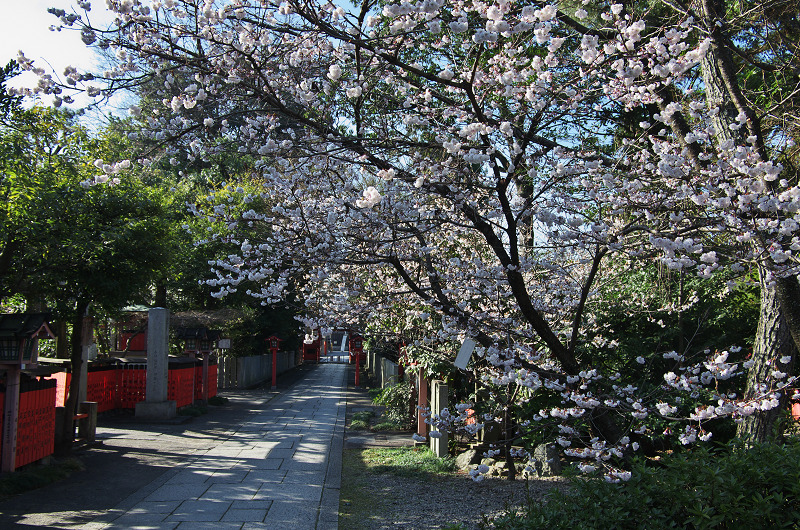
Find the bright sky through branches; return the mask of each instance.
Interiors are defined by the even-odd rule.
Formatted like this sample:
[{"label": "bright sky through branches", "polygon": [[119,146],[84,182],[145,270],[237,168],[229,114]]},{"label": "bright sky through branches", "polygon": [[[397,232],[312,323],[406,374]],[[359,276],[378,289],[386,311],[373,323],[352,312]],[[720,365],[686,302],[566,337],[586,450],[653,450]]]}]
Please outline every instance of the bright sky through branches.
[{"label": "bright sky through branches", "polygon": [[[0,61],[4,65],[10,60],[15,60],[20,49],[38,66],[61,75],[67,65],[71,65],[80,69],[89,69],[96,64],[96,59],[92,50],[84,45],[77,31],[65,29],[60,32],[50,31],[49,27],[58,23],[58,19],[46,11],[50,7],[62,8],[68,13],[84,14],[73,0],[28,0],[22,1],[0,0],[0,4],[7,8],[8,17],[4,21],[0,35]],[[94,24],[104,26],[114,19],[112,14],[108,12],[104,1],[94,1],[89,16]],[[26,73],[15,80],[11,86],[32,85],[37,82],[36,76]]]}]

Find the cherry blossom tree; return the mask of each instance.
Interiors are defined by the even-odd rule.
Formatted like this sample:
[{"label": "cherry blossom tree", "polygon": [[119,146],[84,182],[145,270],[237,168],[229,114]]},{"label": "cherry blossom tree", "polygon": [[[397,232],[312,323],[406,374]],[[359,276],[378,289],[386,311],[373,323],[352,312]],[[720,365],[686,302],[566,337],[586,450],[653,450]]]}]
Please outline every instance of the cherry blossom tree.
[{"label": "cherry blossom tree", "polygon": [[[709,278],[721,272],[759,272],[763,307],[749,393],[720,390],[720,384],[742,370],[726,350],[691,364],[684,352],[641,352],[643,357],[665,355],[676,363],[663,386],[692,395],[711,385],[711,404],[693,408],[681,441],[707,438],[702,423],[723,416],[739,419],[775,409],[792,384],[791,365],[800,336],[797,269],[799,189],[794,165],[797,118],[790,111],[797,103],[796,44],[786,37],[797,20],[788,3],[774,2],[758,21],[756,5],[710,0],[659,4],[432,0],[355,3],[352,8],[313,1],[107,0],[119,17],[110,29],[92,27],[84,15],[57,12],[64,26],[79,30],[85,43],[104,50],[114,63],[107,71],[90,75],[67,68],[62,82],[19,55],[20,66],[40,73],[39,92],[54,93],[63,103],[78,89],[99,97],[124,87],[157,104],[130,107],[144,129],[137,133],[161,143],[163,150],[141,155],[143,165],[163,155],[179,164],[230,151],[252,156],[270,208],[236,212],[219,203],[212,212],[240,232],[239,253],[215,262],[217,297],[242,289],[269,304],[279,300],[292,282],[301,280],[316,323],[362,318],[391,306],[406,308],[410,318],[430,323],[428,340],[454,343],[468,337],[476,339],[480,381],[489,387],[507,389],[502,407],[523,407],[535,396],[550,394],[562,403],[533,413],[512,429],[530,429],[545,420],[559,423],[561,445],[593,469],[636,448],[629,432],[644,432],[647,415],[674,416],[677,402],[650,403],[620,374],[599,373],[585,347],[599,284],[609,260],[658,260],[667,268]],[[466,405],[432,421],[452,427],[465,418]],[[625,472],[610,469],[608,479],[626,478]]]}]

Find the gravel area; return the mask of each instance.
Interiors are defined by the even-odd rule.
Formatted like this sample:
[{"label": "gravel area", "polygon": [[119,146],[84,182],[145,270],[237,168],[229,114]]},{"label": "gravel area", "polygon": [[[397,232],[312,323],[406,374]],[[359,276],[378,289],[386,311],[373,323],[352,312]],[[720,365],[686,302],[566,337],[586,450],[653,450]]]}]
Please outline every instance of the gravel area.
[{"label": "gravel area", "polygon": [[445,528],[460,524],[469,529],[478,529],[486,516],[497,515],[509,507],[523,505],[527,494],[536,499],[549,490],[566,482],[558,478],[511,482],[502,479],[492,478],[476,483],[464,475],[444,476],[427,476],[419,478],[401,477],[388,473],[382,473],[360,478],[360,487],[371,494],[372,509],[357,520],[350,520],[340,517],[340,530],[357,529],[412,529]]},{"label": "gravel area", "polygon": [[[512,507],[523,505],[528,498],[539,498],[551,488],[566,486],[566,480],[560,477],[510,481],[499,478],[488,478],[480,482],[474,482],[463,471],[447,474],[426,474],[422,476],[406,476],[388,472],[361,472],[349,471],[362,467],[356,465],[363,449],[371,447],[393,447],[413,445],[410,433],[387,433],[347,429],[345,433],[339,530],[424,529],[455,527],[460,524],[461,528],[474,529],[481,528],[485,517],[495,516]],[[364,390],[355,389],[350,385],[347,399],[347,426],[353,413],[374,408],[377,417],[382,409],[373,405]]]}]

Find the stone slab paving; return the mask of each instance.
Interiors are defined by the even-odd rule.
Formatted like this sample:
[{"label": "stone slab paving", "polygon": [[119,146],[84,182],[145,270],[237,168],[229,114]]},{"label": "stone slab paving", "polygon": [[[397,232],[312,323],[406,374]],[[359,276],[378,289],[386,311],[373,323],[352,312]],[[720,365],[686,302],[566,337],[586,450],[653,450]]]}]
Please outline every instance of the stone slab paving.
[{"label": "stone slab paving", "polygon": [[250,417],[226,438],[185,464],[176,467],[127,498],[119,506],[84,526],[90,529],[173,529],[177,528],[254,529],[258,528],[303,530],[308,529],[330,530],[338,528],[338,510],[346,400],[346,364],[322,364],[308,376],[267,404],[268,408]]}]

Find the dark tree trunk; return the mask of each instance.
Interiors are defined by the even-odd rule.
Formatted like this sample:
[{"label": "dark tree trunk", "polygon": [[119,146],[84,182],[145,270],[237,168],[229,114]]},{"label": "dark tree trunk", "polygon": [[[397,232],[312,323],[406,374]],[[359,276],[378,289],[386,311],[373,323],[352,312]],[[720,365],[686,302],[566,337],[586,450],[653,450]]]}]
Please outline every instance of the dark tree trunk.
[{"label": "dark tree trunk", "polygon": [[800,283],[796,276],[790,276],[776,281],[776,293],[777,297],[780,302],[784,318],[794,342],[796,351],[800,351]]},{"label": "dark tree trunk", "polygon": [[514,437],[514,425],[513,416],[511,412],[510,400],[505,409],[504,418],[504,435],[506,440],[505,455],[507,470],[507,479],[513,481],[516,477],[516,469],[513,456],[512,455],[512,448]]},{"label": "dark tree trunk", "polygon": [[154,307],[160,307],[167,308],[167,291],[166,284],[160,281],[156,286],[156,290],[154,303]]},{"label": "dark tree trunk", "polygon": [[62,318],[56,325],[56,358],[63,359],[69,358],[68,357],[67,324]]},{"label": "dark tree trunk", "polygon": [[[712,118],[717,143],[732,139],[744,144],[744,137],[750,135],[756,138],[755,146],[762,160],[769,160],[758,115],[748,104],[741,91],[728,36],[724,35],[724,27],[717,21],[724,18],[726,4],[724,0],[699,0],[698,6],[712,43],[701,63],[703,79],[709,108],[719,112]],[[749,372],[745,394],[745,398],[752,398],[760,394],[758,387],[766,382],[771,370],[776,369],[791,374],[795,352],[800,341],[800,311],[798,298],[800,291],[796,278],[779,279],[770,284],[764,280],[767,272],[762,264],[759,268],[761,291],[759,318],[752,359],[754,363]],[[752,441],[763,441],[773,434],[780,411],[788,405],[788,397],[782,394],[780,406],[769,411],[760,411],[747,419],[737,427],[737,435]],[[744,127],[735,132],[730,127],[739,113],[744,113],[747,119]],[[778,363],[778,359],[790,355],[791,361],[785,364]]]},{"label": "dark tree trunk", "polygon": [[[759,387],[767,381],[772,370],[776,369],[789,374],[792,374],[796,348],[789,327],[785,318],[775,285],[768,285],[764,280],[764,274],[762,270],[759,319],[752,357],[754,363],[749,372],[744,398],[752,398],[760,394]],[[780,414],[789,404],[789,397],[782,391],[780,405],[768,411],[759,411],[745,419],[737,428],[737,436],[750,442],[764,442],[772,436],[781,434],[776,429],[776,421]],[[779,358],[789,356],[793,359],[787,364],[780,363]]]},{"label": "dark tree trunk", "polygon": [[81,368],[83,361],[82,354],[84,338],[84,317],[89,305],[89,300],[82,300],[77,301],[72,333],[70,339],[70,354],[71,380],[65,402],[65,410],[62,424],[55,427],[60,430],[62,443],[56,450],[57,455],[62,455],[70,453],[74,436],[74,416],[77,410],[79,390],[82,384],[81,377]]}]

